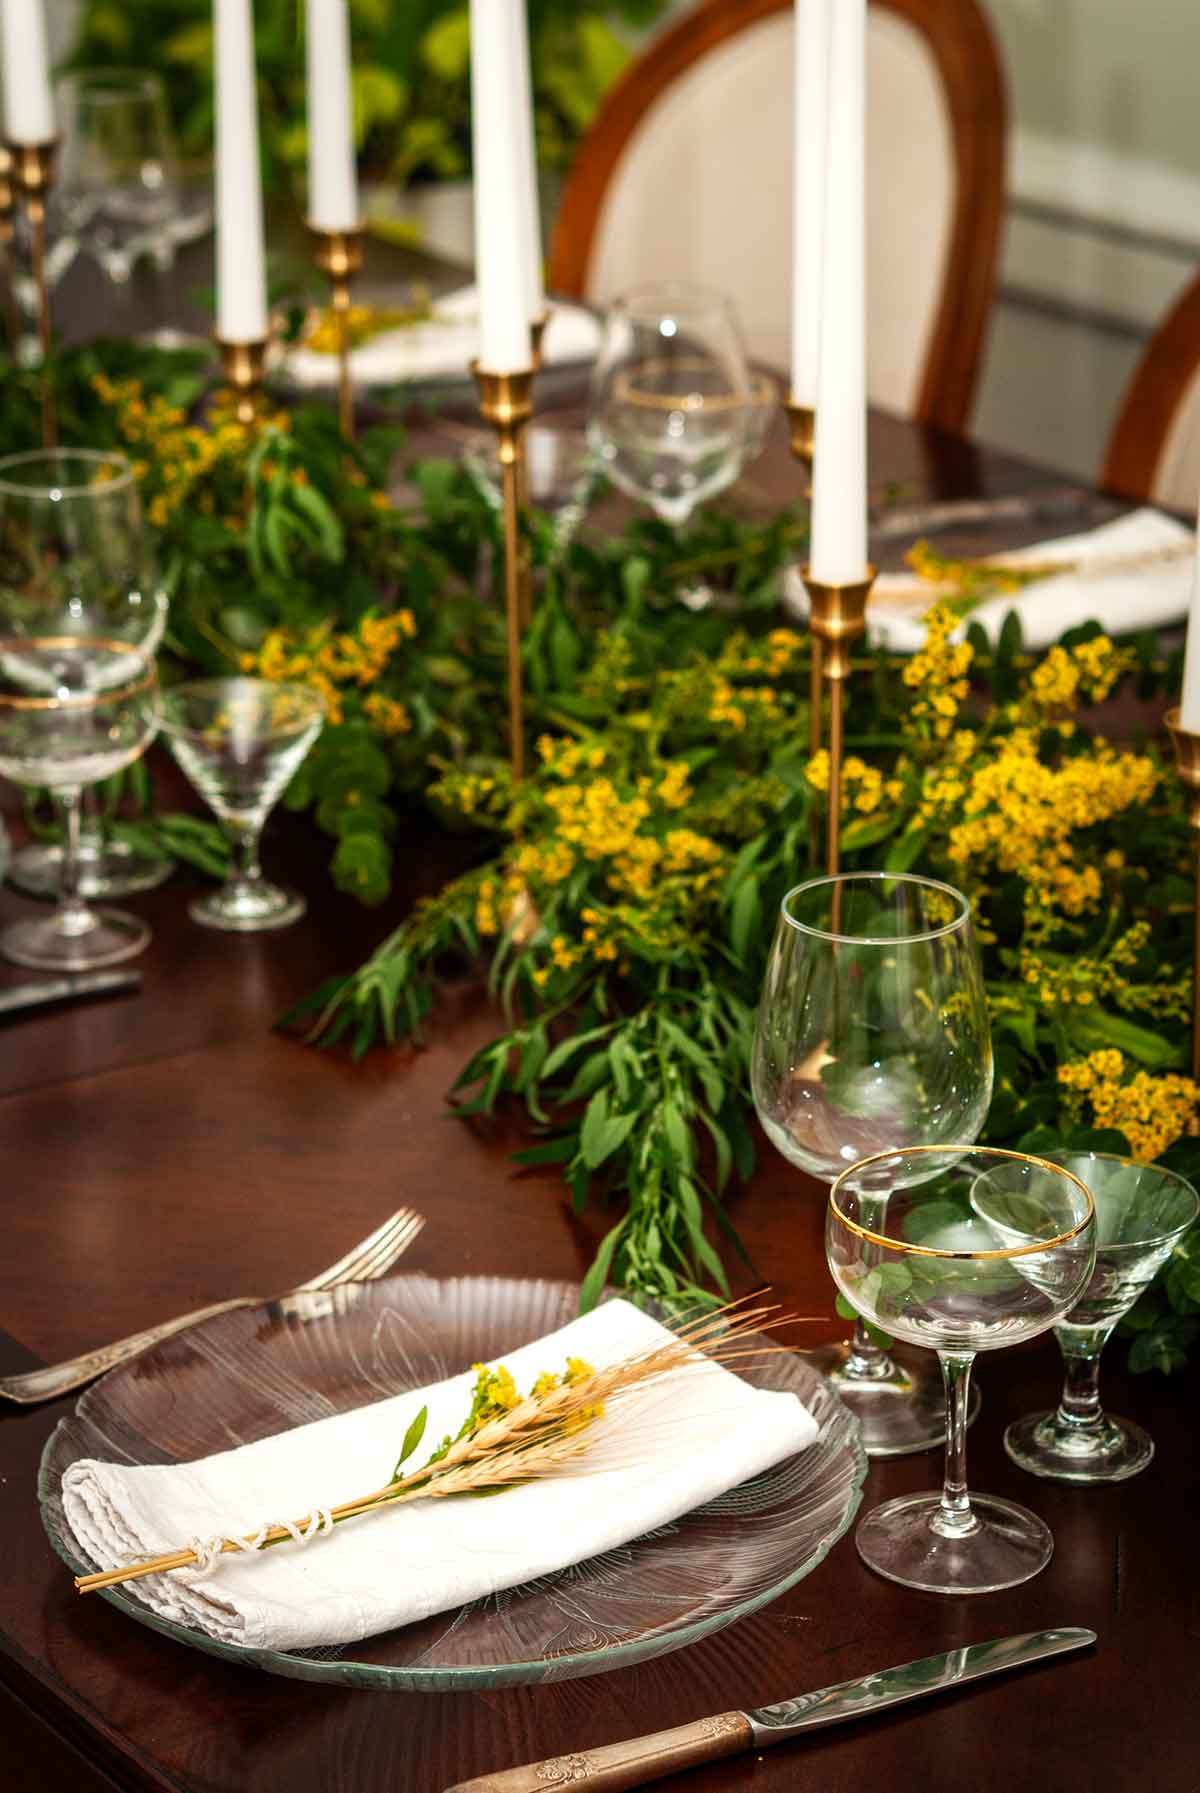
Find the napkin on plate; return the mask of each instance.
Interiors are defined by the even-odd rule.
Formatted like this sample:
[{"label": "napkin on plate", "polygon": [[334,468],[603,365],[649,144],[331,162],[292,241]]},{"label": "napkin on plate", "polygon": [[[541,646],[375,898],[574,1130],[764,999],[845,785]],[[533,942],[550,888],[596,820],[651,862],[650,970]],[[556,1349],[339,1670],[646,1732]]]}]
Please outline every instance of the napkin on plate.
[{"label": "napkin on plate", "polygon": [[[1089,531],[1013,551],[998,550],[991,558],[1008,565],[1071,562],[1074,570],[1036,581],[1018,591],[990,598],[970,611],[969,621],[978,622],[994,642],[1010,610],[1019,614],[1025,646],[1036,651],[1049,647],[1069,628],[1094,619],[1108,634],[1128,634],[1178,621],[1187,614],[1193,571],[1193,536],[1181,523],[1147,506]],[[908,573],[884,573],[876,579],[866,613],[870,639],[897,653],[916,652],[924,645],[925,631],[920,618],[938,599],[937,587]],[[798,575],[787,582],[787,608],[807,616],[807,594]]]},{"label": "napkin on plate", "polygon": [[[485,1501],[446,1498],[375,1511],[302,1544],[287,1543],[253,1555],[225,1553],[206,1576],[188,1568],[139,1580],[136,1590],[163,1617],[227,1642],[258,1648],[292,1649],[369,1637],[573,1564],[661,1526],[813,1443],[818,1426],[794,1394],[756,1390],[712,1361],[700,1361],[645,1389],[649,1421],[637,1430],[638,1459],[598,1446],[595,1466],[515,1487]],[[252,1534],[264,1524],[353,1499],[386,1484],[411,1419],[427,1404],[429,1421],[414,1466],[466,1417],[475,1377],[470,1370],[442,1382],[188,1464],[137,1467],[82,1458],[63,1477],[62,1495],[67,1521],[88,1555],[107,1568],[224,1533]],[[580,1356],[598,1368],[665,1342],[666,1330],[623,1300],[614,1300],[556,1332],[503,1356],[522,1391],[543,1371],[561,1372],[568,1356]],[[637,1426],[633,1396],[607,1429]]]},{"label": "napkin on plate", "polygon": [[[478,302],[476,289],[471,285],[434,300],[432,319],[380,333],[351,351],[351,369],[354,380],[365,387],[450,376],[465,376],[478,351]],[[599,346],[599,324],[584,308],[552,301],[542,347],[543,363],[548,364],[591,360]],[[337,357],[298,347],[289,352],[285,365],[287,374],[300,386],[316,388],[333,386],[337,380]]]}]

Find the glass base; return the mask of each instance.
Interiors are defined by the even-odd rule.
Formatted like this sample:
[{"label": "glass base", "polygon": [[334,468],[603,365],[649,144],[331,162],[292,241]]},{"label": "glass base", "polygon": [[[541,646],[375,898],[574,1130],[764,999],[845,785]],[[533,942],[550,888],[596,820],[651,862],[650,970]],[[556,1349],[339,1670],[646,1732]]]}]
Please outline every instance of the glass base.
[{"label": "glass base", "polygon": [[1020,1584],[1038,1574],[1049,1561],[1054,1548],[1051,1530],[1032,1512],[996,1497],[970,1495],[972,1528],[962,1536],[944,1537],[932,1527],[941,1511],[940,1495],[932,1492],[894,1499],[874,1509],[857,1529],[856,1543],[861,1559],[878,1574],[907,1587],[940,1594],[967,1594],[993,1592]]},{"label": "glass base", "polygon": [[[849,1343],[821,1347],[807,1354],[810,1362],[832,1382],[838,1394],[859,1421],[868,1457],[890,1457],[929,1449],[945,1444],[947,1425],[946,1392],[936,1354],[895,1346],[883,1359],[892,1374],[864,1376],[852,1373],[856,1359]],[[980,1409],[979,1390],[972,1380],[969,1396],[967,1422],[972,1424]]]},{"label": "glass base", "polygon": [[278,929],[292,924],[306,914],[306,901],[300,894],[260,880],[233,881],[191,902],[188,907],[189,916],[200,925],[225,931],[254,932]]},{"label": "glass base", "polygon": [[[80,855],[80,895],[86,899],[127,895],[157,887],[172,875],[176,863],[166,855],[146,853],[121,842],[105,842],[100,852],[90,849],[85,838]],[[8,871],[9,881],[22,892],[37,897],[56,898],[61,886],[62,848],[57,842],[34,842],[14,852]]]},{"label": "glass base", "polygon": [[115,964],[143,952],[151,937],[150,929],[140,920],[123,912],[104,909],[90,912],[92,925],[80,931],[64,929],[58,916],[30,918],[9,925],[0,934],[0,954],[10,962],[37,969],[72,973]]},{"label": "glass base", "polygon": [[1071,1483],[1100,1483],[1121,1481],[1139,1473],[1151,1463],[1155,1447],[1149,1435],[1133,1422],[1102,1413],[1098,1425],[1084,1429],[1058,1424],[1055,1412],[1030,1415],[1010,1425],[1003,1436],[1007,1454],[1020,1468],[1042,1478]]}]

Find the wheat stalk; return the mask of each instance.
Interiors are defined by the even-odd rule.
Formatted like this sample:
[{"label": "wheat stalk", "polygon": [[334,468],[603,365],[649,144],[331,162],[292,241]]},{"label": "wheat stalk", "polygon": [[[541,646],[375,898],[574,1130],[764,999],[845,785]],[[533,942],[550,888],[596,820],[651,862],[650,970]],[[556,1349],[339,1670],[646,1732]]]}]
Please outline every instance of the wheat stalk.
[{"label": "wheat stalk", "polygon": [[[404,1501],[480,1492],[566,1471],[594,1444],[585,1425],[601,1409],[619,1408],[632,1393],[702,1360],[722,1364],[771,1354],[786,1347],[746,1343],[768,1318],[773,1325],[800,1323],[798,1316],[782,1315],[777,1305],[745,1307],[746,1296],[679,1326],[667,1341],[542,1394],[527,1396],[507,1412],[478,1426],[450,1447],[443,1457],[390,1482],[386,1486],[327,1510],[331,1525]],[[193,1566],[202,1559],[195,1549],[187,1547],[135,1563],[74,1578],[76,1590],[86,1593],[150,1575]],[[252,1551],[289,1540],[312,1521],[309,1514],[289,1527],[279,1523],[242,1538],[221,1537],[218,1554]]]}]

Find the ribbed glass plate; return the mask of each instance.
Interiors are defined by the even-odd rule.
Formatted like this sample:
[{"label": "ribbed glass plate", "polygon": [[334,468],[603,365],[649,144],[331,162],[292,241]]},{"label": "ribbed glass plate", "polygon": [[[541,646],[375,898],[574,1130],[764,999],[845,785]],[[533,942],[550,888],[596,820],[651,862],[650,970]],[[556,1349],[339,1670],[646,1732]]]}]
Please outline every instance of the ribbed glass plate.
[{"label": "ribbed glass plate", "polygon": [[[103,1591],[129,1617],[180,1641],[229,1660],[294,1678],[386,1689],[438,1691],[567,1679],[638,1663],[677,1649],[764,1605],[815,1568],[848,1526],[858,1506],[866,1465],[856,1423],[826,1381],[798,1354],[782,1351],[744,1371],[760,1387],[795,1391],[821,1430],[814,1446],[669,1525],[557,1574],[364,1641],[322,1650],[275,1651],[227,1645],[160,1618],[137,1597],[136,1583]],[[443,1379],[478,1361],[497,1358],[565,1324],[577,1314],[578,1285],[537,1280],[405,1275],[313,1296],[294,1297],[220,1317],[163,1343],[105,1377],[84,1394],[47,1443],[38,1484],[43,1520],[56,1551],[78,1574],[95,1568],[66,1523],[59,1490],[66,1467],[81,1456],[139,1464],[188,1461]]]}]

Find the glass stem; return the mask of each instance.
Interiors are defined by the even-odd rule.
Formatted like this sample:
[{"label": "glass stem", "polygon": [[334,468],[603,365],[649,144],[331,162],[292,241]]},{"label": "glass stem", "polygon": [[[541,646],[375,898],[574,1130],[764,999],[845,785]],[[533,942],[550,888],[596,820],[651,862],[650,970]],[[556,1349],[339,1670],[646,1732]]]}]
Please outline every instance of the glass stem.
[{"label": "glass stem", "polygon": [[233,886],[257,885],[261,880],[261,870],[259,860],[259,847],[261,832],[261,823],[236,824],[230,823],[227,830],[233,845],[233,860],[228,883]]},{"label": "glass stem", "polygon": [[78,786],[58,793],[64,821],[63,850],[61,864],[59,898],[55,919],[56,927],[67,936],[76,937],[88,932],[95,924],[94,917],[79,893],[81,873],[80,850],[81,820],[81,793]]},{"label": "glass stem", "polygon": [[971,1510],[966,1479],[966,1443],[969,1385],[974,1353],[963,1355],[939,1352],[947,1403],[947,1424],[943,1489],[939,1508],[930,1522],[932,1529],[944,1538],[957,1539],[972,1535],[978,1528],[978,1522]]},{"label": "glass stem", "polygon": [[1063,1352],[1066,1375],[1056,1419],[1057,1425],[1074,1433],[1098,1430],[1103,1418],[1098,1386],[1101,1351],[1110,1329],[1106,1327],[1096,1336],[1097,1329],[1072,1329],[1069,1336],[1060,1335],[1059,1342]]},{"label": "glass stem", "polygon": [[844,1372],[848,1378],[877,1381],[891,1379],[895,1374],[895,1366],[886,1351],[872,1340],[866,1324],[861,1317],[856,1320]]},{"label": "glass stem", "polygon": [[90,787],[82,793],[80,812],[80,847],[82,852],[90,856],[98,856],[103,850],[103,831],[99,798],[94,788]]}]

